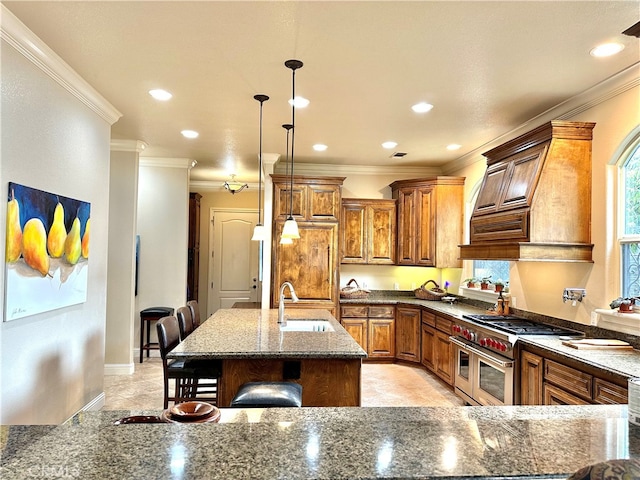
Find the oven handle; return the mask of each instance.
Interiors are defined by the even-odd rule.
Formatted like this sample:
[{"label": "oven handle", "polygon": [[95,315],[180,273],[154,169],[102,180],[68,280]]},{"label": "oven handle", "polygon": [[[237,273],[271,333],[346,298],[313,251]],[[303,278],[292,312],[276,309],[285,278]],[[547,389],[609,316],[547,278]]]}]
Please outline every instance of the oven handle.
[{"label": "oven handle", "polygon": [[455,337],[449,337],[450,341],[456,345],[469,351],[481,357],[498,365],[503,368],[513,368],[513,361],[504,361],[497,358],[489,355],[482,351],[459,340]]}]

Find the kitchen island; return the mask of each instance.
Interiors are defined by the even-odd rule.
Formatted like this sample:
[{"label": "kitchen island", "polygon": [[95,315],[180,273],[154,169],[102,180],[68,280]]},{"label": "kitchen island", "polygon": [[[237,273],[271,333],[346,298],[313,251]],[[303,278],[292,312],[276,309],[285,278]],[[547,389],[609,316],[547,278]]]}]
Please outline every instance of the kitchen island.
[{"label": "kitchen island", "polygon": [[359,406],[361,401],[361,363],[367,354],[352,338],[328,311],[315,309],[292,309],[286,313],[284,324],[278,324],[278,311],[266,309],[220,309],[175,348],[168,356],[173,359],[222,361],[222,369],[218,397],[219,406],[228,406],[241,384],[254,381],[293,381],[303,386],[302,402],[304,406],[336,407],[341,406]]},{"label": "kitchen island", "polygon": [[153,424],[113,425],[113,421],[126,415],[157,414],[161,412],[135,411],[81,412],[61,426],[3,426],[0,432],[2,465],[0,477],[13,480],[42,478],[123,479],[277,479],[360,479],[519,478],[562,478],[588,464],[614,459],[640,459],[640,427],[628,423],[626,405],[610,406],[522,407],[324,408],[223,409],[220,423],[192,424]]}]

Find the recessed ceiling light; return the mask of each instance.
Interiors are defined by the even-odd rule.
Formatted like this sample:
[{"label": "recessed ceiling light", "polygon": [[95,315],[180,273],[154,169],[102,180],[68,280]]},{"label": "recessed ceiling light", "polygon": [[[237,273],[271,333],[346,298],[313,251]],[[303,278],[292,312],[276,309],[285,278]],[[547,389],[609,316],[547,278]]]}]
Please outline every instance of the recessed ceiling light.
[{"label": "recessed ceiling light", "polygon": [[382,143],[382,147],[386,149],[392,149],[396,147],[397,146],[397,142],[389,141],[385,141],[387,142]]},{"label": "recessed ceiling light", "polygon": [[191,130],[182,130],[181,133],[185,138],[193,139],[198,137],[199,135],[199,133],[195,131]]},{"label": "recessed ceiling light", "polygon": [[609,43],[605,43],[597,46],[593,48],[590,52],[591,55],[595,57],[605,57],[614,55],[618,53],[624,49],[624,45],[620,43],[614,42]]},{"label": "recessed ceiling light", "polygon": [[[304,108],[308,106],[310,102],[308,99],[304,98],[305,97],[296,96],[295,99],[295,107],[298,108]],[[289,100],[288,102],[291,106],[294,102],[294,100],[290,99]]]},{"label": "recessed ceiling light", "polygon": [[447,149],[448,150],[452,150],[450,151],[456,150],[461,148],[461,145],[457,144],[451,144],[446,147]]},{"label": "recessed ceiling light", "polygon": [[425,102],[421,102],[416,104],[411,107],[414,112],[419,113],[425,113],[430,111],[433,107],[434,106],[430,104]]},{"label": "recessed ceiling light", "polygon": [[323,151],[327,150],[328,146],[323,144],[314,144],[312,148],[316,151]]},{"label": "recessed ceiling light", "polygon": [[154,89],[149,91],[149,93],[154,99],[162,101],[166,101],[172,98],[172,94],[165,90],[161,89]]}]

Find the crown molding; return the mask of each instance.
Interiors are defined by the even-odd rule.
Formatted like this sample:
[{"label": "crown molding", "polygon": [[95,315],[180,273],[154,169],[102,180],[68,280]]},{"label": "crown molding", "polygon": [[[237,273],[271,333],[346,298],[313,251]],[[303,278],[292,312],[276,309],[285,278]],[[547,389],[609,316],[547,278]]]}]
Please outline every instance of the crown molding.
[{"label": "crown molding", "polygon": [[148,144],[142,141],[134,140],[112,139],[110,143],[110,150],[115,151],[134,152],[141,153],[145,150]]},{"label": "crown molding", "polygon": [[[371,176],[378,175],[416,175],[425,176],[441,174],[442,170],[441,167],[409,166],[378,166],[333,164],[299,163],[295,165],[296,174],[305,175],[326,175],[329,168],[334,176],[362,175],[367,175]],[[275,164],[274,174],[285,174],[285,164]]]},{"label": "crown molding", "polygon": [[148,166],[170,168],[184,168],[189,170],[193,167],[195,160],[187,158],[178,158],[156,157],[140,157],[140,166]]},{"label": "crown molding", "polygon": [[81,77],[61,58],[37,36],[31,31],[8,9],[4,5],[0,5],[0,37],[28,60],[41,70],[102,118],[112,125],[123,115],[114,107],[99,93]]},{"label": "crown molding", "polygon": [[443,166],[443,173],[452,174],[480,160],[486,160],[482,153],[503,143],[527,132],[551,120],[569,120],[582,113],[596,106],[639,86],[640,86],[640,61],[595,85],[536,116],[512,130],[474,149],[463,156]]}]

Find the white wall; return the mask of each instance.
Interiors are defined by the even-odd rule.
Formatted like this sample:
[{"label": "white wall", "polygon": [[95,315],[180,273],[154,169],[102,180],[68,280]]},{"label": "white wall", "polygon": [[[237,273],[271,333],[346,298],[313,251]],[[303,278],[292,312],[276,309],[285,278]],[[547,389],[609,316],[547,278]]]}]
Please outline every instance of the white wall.
[{"label": "white wall", "polygon": [[[139,171],[137,232],[140,237],[140,258],[138,284],[138,294],[136,298],[135,339],[139,342],[139,312],[145,308],[161,306],[171,307],[175,309],[186,304],[187,274],[189,171],[192,161],[185,159],[141,158]],[[155,327],[152,323],[152,338],[155,338]]]},{"label": "white wall", "polygon": [[[91,206],[91,246],[88,264],[88,289],[87,302],[0,324],[1,365],[0,370],[0,424],[57,424],[83,408],[103,402],[103,374],[106,304],[109,153],[110,124],[120,115],[6,10],[2,7],[1,67],[2,71],[0,189],[6,195],[9,181],[89,202]],[[67,81],[65,88],[42,70],[42,62],[48,62],[49,69]],[[6,231],[6,208],[0,208],[0,231]],[[36,47],[39,52],[34,62],[18,51],[27,52]],[[0,271],[0,291],[4,292],[5,272],[4,267]],[[0,250],[4,252],[5,235],[1,234]],[[4,293],[1,306],[4,321]]]},{"label": "white wall", "polygon": [[135,289],[135,240],[137,228],[137,212],[139,153],[144,147],[143,142],[129,141],[114,141],[111,145],[110,171],[109,240],[108,296],[105,349],[105,374],[129,374],[134,372],[134,346],[138,344],[134,339],[134,326],[136,318],[134,293]]}]

